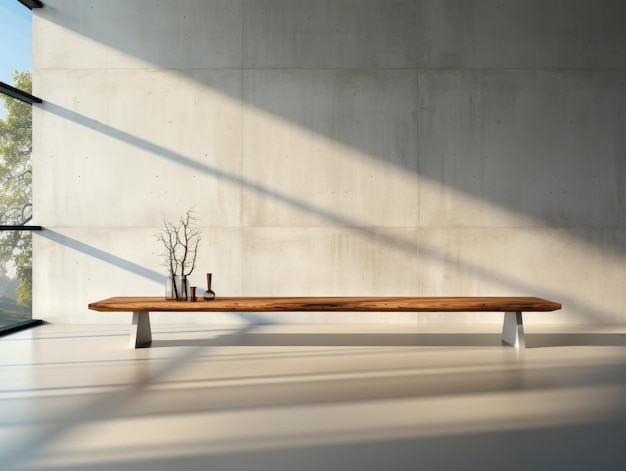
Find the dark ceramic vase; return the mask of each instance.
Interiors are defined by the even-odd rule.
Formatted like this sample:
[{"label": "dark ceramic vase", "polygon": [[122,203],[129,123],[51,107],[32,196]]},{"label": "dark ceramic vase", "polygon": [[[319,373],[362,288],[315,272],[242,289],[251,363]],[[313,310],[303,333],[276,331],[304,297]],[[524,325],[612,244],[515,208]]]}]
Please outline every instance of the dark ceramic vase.
[{"label": "dark ceramic vase", "polygon": [[212,289],[211,287],[212,283],[212,275],[211,273],[207,273],[207,290],[202,297],[206,300],[211,300],[215,299],[215,293]]}]

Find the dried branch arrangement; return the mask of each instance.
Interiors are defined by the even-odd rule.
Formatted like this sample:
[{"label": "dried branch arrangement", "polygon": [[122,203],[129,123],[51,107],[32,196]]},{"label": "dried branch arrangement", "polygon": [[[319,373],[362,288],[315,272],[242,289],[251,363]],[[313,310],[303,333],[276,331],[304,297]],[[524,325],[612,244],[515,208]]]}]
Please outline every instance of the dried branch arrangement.
[{"label": "dried branch arrangement", "polygon": [[201,232],[197,225],[197,220],[193,215],[193,210],[189,209],[185,215],[179,219],[178,224],[174,224],[164,220],[164,226],[162,231],[156,235],[157,239],[162,242],[165,248],[163,265],[167,268],[169,273],[172,278],[179,276],[185,277],[190,275],[195,268],[199,244],[201,240]]}]

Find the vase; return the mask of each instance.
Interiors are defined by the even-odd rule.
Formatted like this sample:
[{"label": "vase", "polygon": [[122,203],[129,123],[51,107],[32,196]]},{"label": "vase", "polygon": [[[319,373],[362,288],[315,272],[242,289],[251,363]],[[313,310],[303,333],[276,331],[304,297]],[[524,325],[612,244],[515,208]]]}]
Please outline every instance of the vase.
[{"label": "vase", "polygon": [[213,300],[215,297],[215,293],[212,289],[211,284],[212,286],[212,275],[211,273],[207,273],[207,290],[202,297],[206,300]]},{"label": "vase", "polygon": [[165,295],[166,299],[170,300],[183,301],[187,301],[189,296],[189,285],[187,276],[176,276],[168,276],[166,280],[166,291]]}]

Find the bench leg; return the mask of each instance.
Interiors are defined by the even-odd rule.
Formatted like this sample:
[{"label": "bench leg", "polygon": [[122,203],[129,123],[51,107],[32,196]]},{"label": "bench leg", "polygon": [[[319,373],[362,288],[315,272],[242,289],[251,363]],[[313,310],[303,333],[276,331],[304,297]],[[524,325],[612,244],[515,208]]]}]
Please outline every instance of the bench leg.
[{"label": "bench leg", "polygon": [[144,346],[148,346],[152,340],[149,312],[145,311],[139,311],[137,312],[133,312],[132,324],[131,328],[129,348],[133,349]]},{"label": "bench leg", "polygon": [[522,318],[522,312],[504,312],[504,320],[502,334],[502,341],[519,349],[525,349],[525,339]]}]

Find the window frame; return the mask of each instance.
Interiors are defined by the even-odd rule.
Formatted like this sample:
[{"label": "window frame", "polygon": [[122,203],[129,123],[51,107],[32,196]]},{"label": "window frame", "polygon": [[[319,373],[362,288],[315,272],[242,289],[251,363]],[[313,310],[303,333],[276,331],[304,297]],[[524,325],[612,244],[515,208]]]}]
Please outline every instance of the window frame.
[{"label": "window frame", "polygon": [[[0,93],[32,105],[35,103],[43,103],[43,100],[27,92],[0,81]],[[37,326],[43,324],[43,320],[34,319],[21,322],[0,328],[0,337]],[[0,225],[0,231],[41,231],[43,228],[37,225],[25,225],[32,219],[32,215],[19,225]],[[38,0],[16,0],[24,6],[30,9],[39,8],[43,7],[43,3]]]}]

